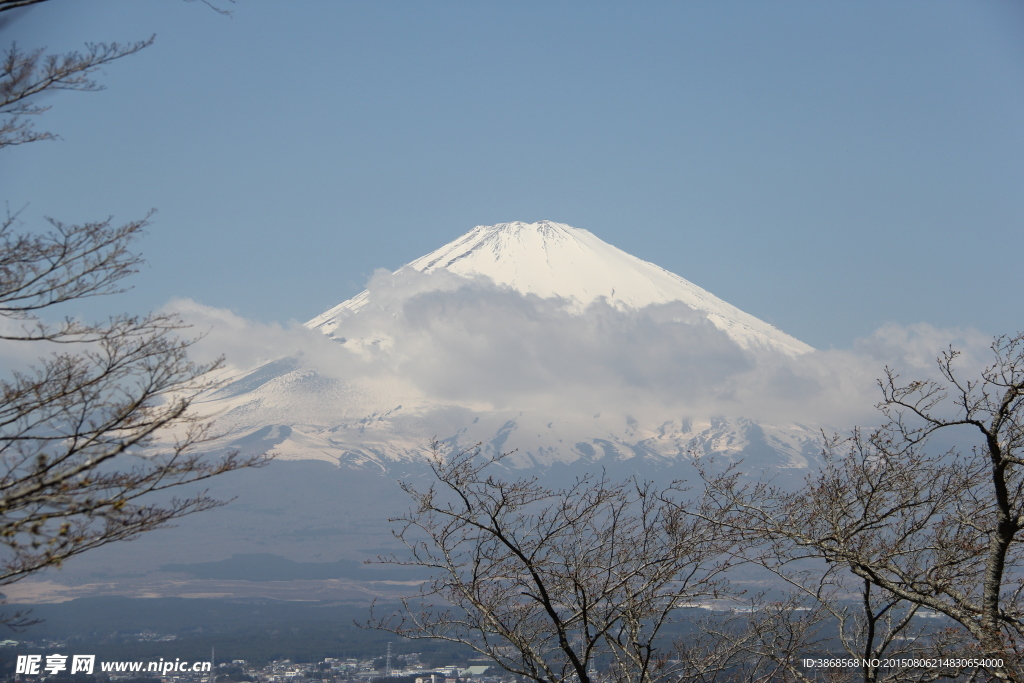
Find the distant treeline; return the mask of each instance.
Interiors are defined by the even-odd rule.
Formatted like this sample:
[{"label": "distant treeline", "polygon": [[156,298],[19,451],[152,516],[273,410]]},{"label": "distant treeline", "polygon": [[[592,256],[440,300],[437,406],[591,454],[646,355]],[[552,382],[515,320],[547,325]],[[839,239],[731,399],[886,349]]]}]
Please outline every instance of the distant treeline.
[{"label": "distant treeline", "polygon": [[386,580],[421,580],[428,577],[422,568],[409,567],[377,563],[365,563],[349,560],[341,560],[334,562],[297,562],[281,556],[267,553],[236,554],[227,559],[213,562],[186,564],[168,564],[161,567],[162,571],[188,574],[200,579],[262,581],[317,580],[344,578],[363,581]]}]

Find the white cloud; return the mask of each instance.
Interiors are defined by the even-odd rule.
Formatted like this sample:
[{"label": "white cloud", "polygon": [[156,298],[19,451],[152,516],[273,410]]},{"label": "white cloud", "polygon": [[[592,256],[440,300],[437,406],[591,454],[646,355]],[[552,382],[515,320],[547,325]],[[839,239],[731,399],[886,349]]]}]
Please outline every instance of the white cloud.
[{"label": "white cloud", "polygon": [[330,350],[331,342],[322,335],[294,322],[287,325],[261,323],[247,319],[227,309],[211,307],[187,298],[179,298],[171,301],[160,309],[159,313],[178,315],[189,327],[181,336],[197,338],[189,355],[196,361],[205,364],[223,356],[229,365],[239,369],[253,368],[263,363],[287,356],[308,354],[318,356]]},{"label": "white cloud", "polygon": [[347,382],[386,378],[414,388],[424,398],[451,405],[487,405],[499,410],[546,410],[580,414],[607,412],[661,419],[693,415],[748,417],[774,423],[799,422],[840,427],[872,421],[879,394],[875,382],[887,364],[914,378],[934,376],[934,357],[951,343],[965,350],[965,366],[976,368],[990,340],[974,330],[942,330],[923,324],[909,326],[887,325],[845,350],[817,351],[796,357],[773,352],[745,350],[699,314],[679,302],[626,311],[599,300],[580,312],[567,301],[520,294],[482,279],[468,280],[446,273],[427,275],[414,271],[393,274],[380,270],[369,282],[370,304],[340,320],[336,334],[343,344],[294,323],[288,326],[260,324],[189,300],[177,300],[168,305],[205,335],[194,347],[198,361],[224,354],[233,366],[250,367],[284,356],[298,356],[302,365],[328,377]]}]

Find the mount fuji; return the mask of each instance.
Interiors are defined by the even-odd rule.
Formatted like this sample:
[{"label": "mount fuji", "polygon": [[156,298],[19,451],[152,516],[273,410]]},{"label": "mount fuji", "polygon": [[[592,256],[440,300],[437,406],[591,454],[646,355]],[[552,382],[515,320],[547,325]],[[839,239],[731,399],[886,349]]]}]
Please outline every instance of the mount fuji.
[{"label": "mount fuji", "polygon": [[[765,346],[794,355],[813,351],[811,347],[725,302],[690,282],[664,269],[635,257],[601,240],[588,231],[558,223],[544,221],[531,224],[519,222],[477,227],[458,239],[404,266],[400,271],[410,269],[425,273],[444,271],[467,278],[486,277],[519,293],[567,300],[578,311],[598,299],[603,299],[619,308],[639,309],[649,305],[680,302],[704,314],[715,325],[744,347]],[[356,314],[370,303],[370,292],[365,291],[309,321],[306,325],[333,337],[348,315]]]},{"label": "mount fuji", "polygon": [[742,459],[760,470],[804,469],[818,452],[818,426],[771,413],[770,390],[754,409],[747,397],[760,393],[752,376],[787,377],[814,349],[673,273],[628,254],[582,229],[545,221],[482,226],[393,272],[377,271],[364,291],[305,324],[309,347],[251,368],[232,368],[221,386],[196,405],[217,419],[223,446],[249,452],[268,451],[282,460],[318,459],[349,467],[387,470],[423,461],[433,439],[453,449],[479,445],[487,453],[516,451],[509,461],[517,467],[578,463],[675,465],[697,453]]}]

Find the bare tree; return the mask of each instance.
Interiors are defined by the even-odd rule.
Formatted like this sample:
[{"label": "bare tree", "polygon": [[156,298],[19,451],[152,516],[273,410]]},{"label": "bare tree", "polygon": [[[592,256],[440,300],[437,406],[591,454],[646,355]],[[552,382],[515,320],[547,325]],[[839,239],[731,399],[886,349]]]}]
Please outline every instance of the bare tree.
[{"label": "bare tree", "polygon": [[[108,222],[78,226],[54,225],[52,231],[39,235],[13,233],[11,217],[0,228],[0,340],[8,345],[30,343],[51,354],[0,382],[0,543],[5,549],[0,566],[0,586],[97,546],[135,536],[185,514],[214,507],[219,503],[201,494],[157,504],[139,500],[142,496],[261,462],[261,458],[205,458],[194,450],[207,439],[210,427],[187,413],[192,400],[210,384],[204,377],[215,365],[194,365],[186,357],[191,341],[177,336],[183,325],[172,316],[120,316],[95,325],[71,319],[48,325],[36,313],[56,304],[118,291],[119,281],[132,272],[138,260],[127,248],[145,225],[144,220],[113,228]],[[178,432],[177,442],[164,451],[150,452],[155,440],[173,428]]]},{"label": "bare tree", "polygon": [[[790,609],[810,610],[816,622],[834,632],[834,636],[820,640],[816,649],[825,658],[844,658],[849,664],[832,679],[869,683],[926,682],[959,677],[967,667],[939,662],[968,657],[967,638],[963,630],[918,617],[926,615],[919,606],[877,589],[869,582],[850,575],[845,566],[835,564],[796,570],[790,565],[814,557],[801,549],[790,547],[780,552],[780,544],[769,544],[768,548],[747,546],[746,552],[755,564],[768,568],[791,587]],[[806,638],[801,647],[806,653],[811,642]],[[771,659],[775,655],[767,649],[762,656]],[[803,679],[814,673],[805,669]]]},{"label": "bare tree", "polygon": [[[534,478],[505,481],[486,469],[495,463],[472,450],[443,459],[435,443],[432,469],[437,482],[424,489],[402,484],[416,506],[400,523],[396,536],[408,547],[409,556],[380,558],[384,562],[425,568],[435,576],[418,595],[405,600],[401,612],[384,616],[374,615],[368,625],[410,638],[437,638],[465,644],[512,672],[540,683],[591,682],[598,662],[615,681],[646,683],[661,680],[732,680],[744,666],[750,667],[752,649],[726,647],[706,637],[673,646],[665,628],[679,619],[680,609],[736,597],[725,579],[734,541],[714,520],[689,514],[680,501],[685,492],[675,484],[659,487],[633,479],[613,483],[602,475],[584,476],[564,489],[547,489]],[[779,672],[793,665],[764,660],[751,668]]]},{"label": "bare tree", "polygon": [[[766,538],[779,561],[811,556],[849,571],[861,585],[860,595],[870,601],[860,627],[873,630],[859,636],[866,653],[894,646],[908,619],[925,611],[951,619],[968,643],[951,657],[970,659],[975,673],[1007,681],[1024,681],[1020,658],[1024,626],[1021,597],[1024,586],[1020,532],[1024,525],[1024,335],[997,338],[992,345],[994,361],[976,380],[964,380],[955,369],[958,352],[950,349],[937,360],[943,381],[904,382],[890,369],[882,381],[884,426],[869,433],[855,431],[849,438],[828,440],[823,469],[809,478],[805,489],[791,494],[766,485],[741,488],[734,479],[709,478],[709,488],[725,525]],[[940,433],[956,440],[974,437],[972,449],[949,447],[935,451],[932,446]]]},{"label": "bare tree", "polygon": [[[204,456],[199,449],[210,438],[210,426],[188,412],[194,398],[209,387],[208,373],[219,364],[196,365],[186,357],[193,340],[181,336],[184,326],[174,315],[119,316],[94,324],[71,317],[53,320],[54,309],[91,297],[122,292],[124,279],[135,272],[140,260],[131,247],[146,226],[148,218],[116,226],[109,220],[70,226],[52,219],[43,231],[23,231],[16,213],[0,220],[0,344],[10,356],[28,344],[38,359],[33,365],[10,371],[0,383],[0,587],[109,542],[129,539],[186,515],[222,504],[199,491],[179,497],[159,493],[265,461],[262,457]],[[99,67],[150,45],[152,39],[126,45],[88,44],[85,51],[54,56],[10,46],[0,67],[0,147],[55,138],[52,133],[35,131],[30,120],[48,109],[35,103],[37,96],[56,90],[96,90],[101,87],[90,77]],[[32,0],[0,0],[0,12],[31,4]]]},{"label": "bare tree", "polygon": [[762,593],[751,597],[731,613],[719,613],[697,621],[695,632],[674,642],[672,657],[681,661],[677,668],[686,674],[678,679],[690,683],[763,683],[769,681],[783,683],[816,680],[815,672],[804,669],[802,660],[828,644],[820,632],[829,615],[820,605],[809,607],[801,595],[791,594],[779,601],[768,601]]}]

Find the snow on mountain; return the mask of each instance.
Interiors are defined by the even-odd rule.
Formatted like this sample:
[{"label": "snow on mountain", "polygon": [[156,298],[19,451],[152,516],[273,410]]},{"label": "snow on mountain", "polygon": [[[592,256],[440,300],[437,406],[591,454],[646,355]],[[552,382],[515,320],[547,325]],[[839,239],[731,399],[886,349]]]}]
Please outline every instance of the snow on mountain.
[{"label": "snow on mountain", "polygon": [[[483,276],[521,293],[568,300],[578,311],[601,297],[617,307],[638,309],[653,304],[680,302],[706,315],[709,320],[745,348],[767,346],[795,355],[810,352],[813,348],[727,303],[683,278],[656,265],[635,257],[601,240],[587,230],[549,221],[535,223],[512,222],[490,226],[478,226],[458,239],[408,264],[398,271],[411,268],[427,274],[441,270],[465,277]],[[366,307],[370,294],[365,291],[310,320],[307,325],[333,337],[342,319]]]},{"label": "snow on mountain", "polygon": [[511,462],[521,466],[576,462],[641,462],[671,464],[696,452],[744,459],[758,469],[805,468],[818,449],[817,428],[802,424],[767,424],[737,415],[716,415],[717,407],[736,402],[735,373],[765,364],[795,362],[814,349],[676,275],[615,248],[585,230],[547,221],[480,226],[445,246],[371,282],[367,290],[306,323],[332,340],[327,349],[278,359],[251,370],[239,371],[199,406],[217,417],[225,445],[251,452],[268,450],[283,459],[318,459],[359,467],[381,468],[421,460],[434,437],[453,449],[482,444],[485,452],[517,451]]}]

